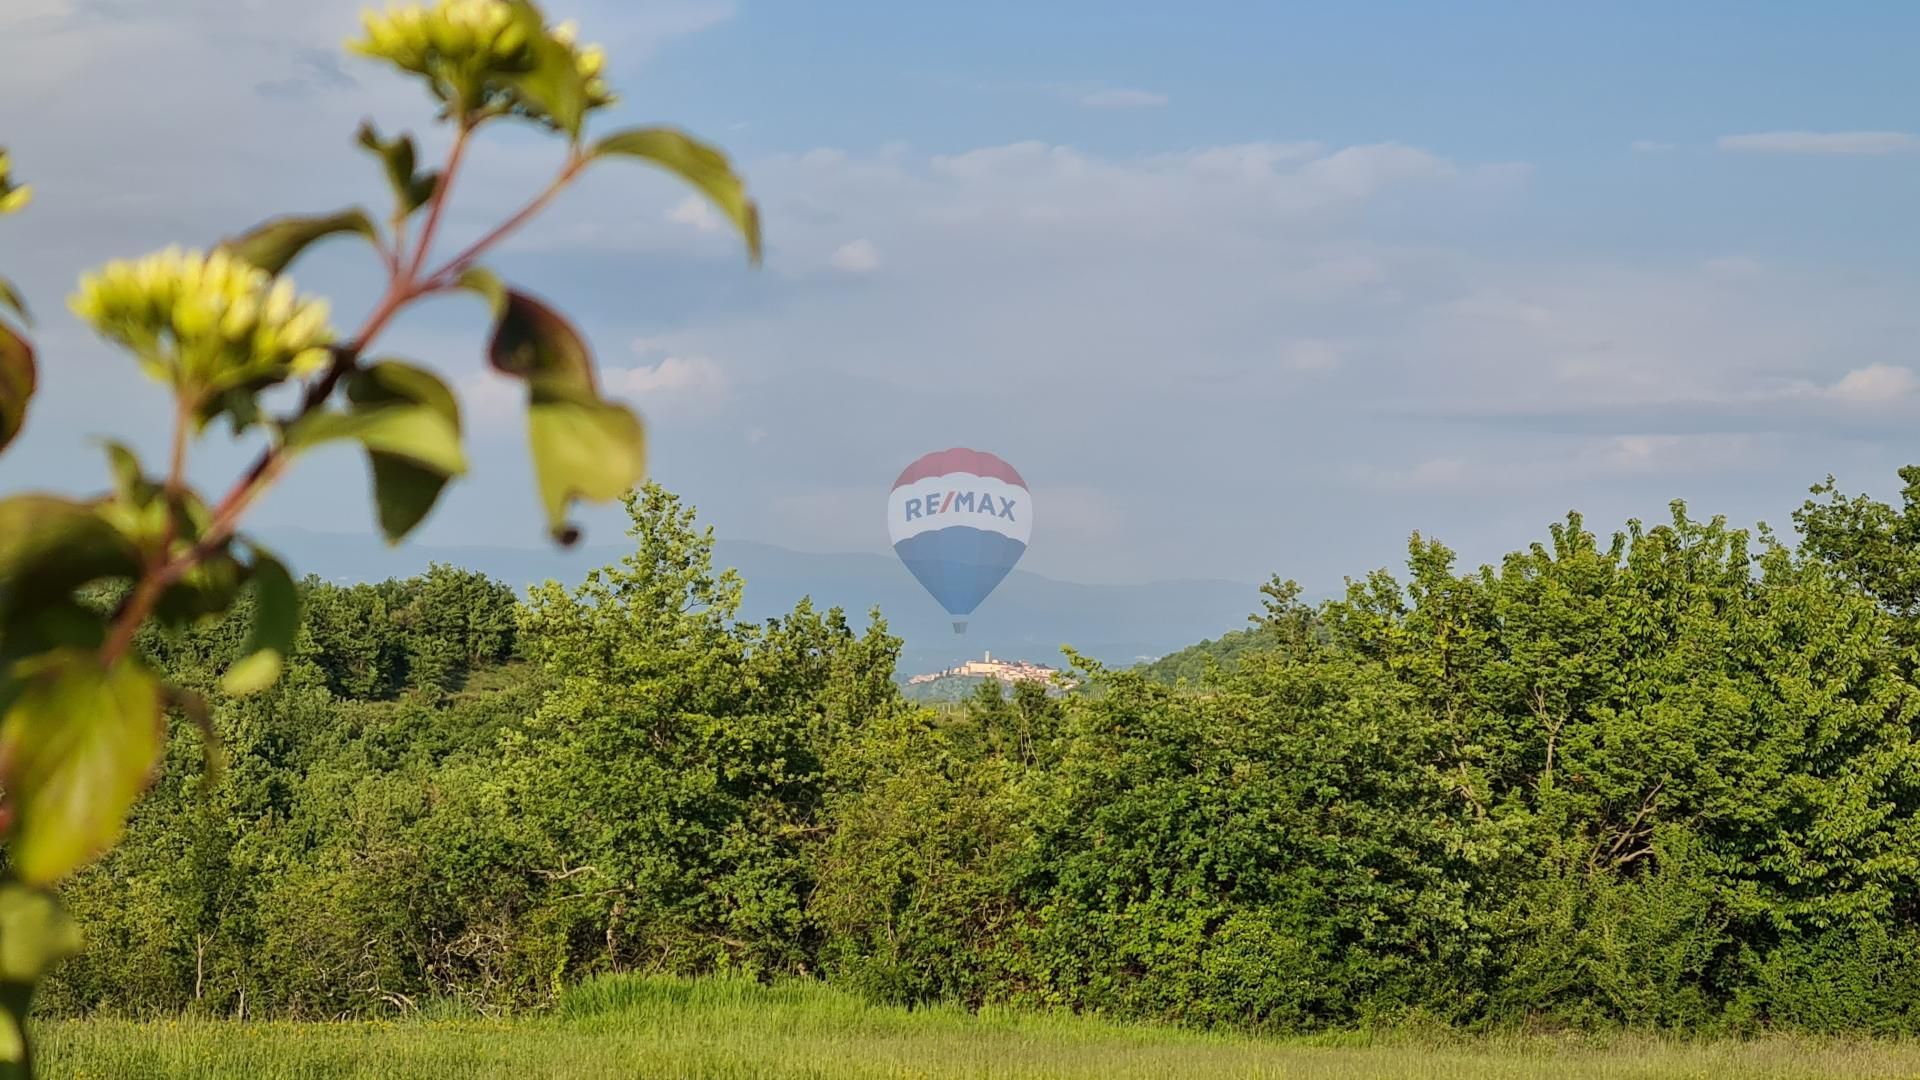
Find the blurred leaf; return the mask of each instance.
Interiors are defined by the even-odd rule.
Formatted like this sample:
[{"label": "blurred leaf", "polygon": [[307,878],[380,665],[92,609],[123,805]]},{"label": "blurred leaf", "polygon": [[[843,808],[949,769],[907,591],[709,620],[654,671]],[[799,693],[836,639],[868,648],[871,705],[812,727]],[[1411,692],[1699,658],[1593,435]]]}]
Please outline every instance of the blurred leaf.
[{"label": "blurred leaf", "polygon": [[532,385],[529,409],[529,433],[536,476],[551,535],[564,544],[574,543],[578,533],[566,519],[572,500],[607,501],[624,495],[644,478],[646,459],[644,429],[638,417],[625,406],[601,401],[587,390],[541,380]]},{"label": "blurred leaf", "polygon": [[[149,561],[177,554],[201,538],[212,517],[203,501],[190,491],[169,495],[161,483],[146,475],[134,452],[122,443],[108,440],[105,445],[114,482],[114,496],[98,505],[95,512],[112,526]],[[242,583],[241,571],[223,546],[195,564],[160,593],[152,613],[164,625],[181,626],[227,610]]]},{"label": "blurred leaf", "polygon": [[251,575],[254,591],[253,623],[241,657],[228,670],[221,680],[221,688],[230,695],[245,696],[267,688],[277,681],[293,648],[299,625],[300,599],[297,587],[286,567],[270,554],[255,547]]},{"label": "blurred leaf", "polygon": [[500,314],[488,351],[494,368],[527,381],[529,388],[529,432],[536,477],[551,536],[569,544],[577,534],[566,519],[574,499],[607,500],[623,495],[644,476],[645,444],[642,424],[629,408],[601,400],[596,390],[592,357],[582,336],[564,317],[525,293],[506,289],[498,306]]},{"label": "blurred leaf", "polygon": [[104,670],[97,654],[80,650],[61,650],[21,661],[8,673],[7,702],[0,724],[0,780],[11,815],[9,850],[14,871],[29,884],[51,884],[113,845],[120,838],[128,811],[149,780],[161,750],[162,728],[158,684],[138,661],[126,657]]},{"label": "blurred leaf", "polygon": [[19,656],[18,636],[43,637],[33,624],[55,604],[71,604],[71,595],[76,588],[99,579],[134,576],[140,568],[138,552],[124,535],[101,516],[95,505],[44,494],[24,494],[0,499],[0,652]]},{"label": "blurred leaf", "polygon": [[202,399],[194,411],[195,432],[202,430],[214,420],[224,414],[228,419],[231,433],[237,437],[261,420],[262,415],[258,400],[258,392],[272,381],[264,380],[256,385],[234,387]]},{"label": "blurred leaf", "polygon": [[406,404],[422,406],[442,417],[457,435],[460,428],[457,398],[444,381],[432,371],[397,360],[378,360],[361,369],[348,381],[346,389],[349,401],[359,406],[374,407],[393,404]]},{"label": "blurred leaf", "polygon": [[503,373],[530,380],[538,379],[593,390],[594,378],[591,354],[578,332],[563,316],[527,294],[507,289],[489,347],[489,358],[494,367]]},{"label": "blurred leaf", "polygon": [[382,139],[370,122],[364,122],[358,131],[357,142],[382,160],[387,177],[403,216],[412,213],[430,200],[438,184],[439,174],[434,171],[416,173],[416,150],[412,138],[404,134],[389,141]]},{"label": "blurred leaf", "polygon": [[744,183],[721,151],[674,128],[646,127],[617,132],[596,142],[589,152],[589,157],[626,156],[650,162],[682,178],[705,196],[733,222],[746,241],[752,262],[759,263],[762,252],[759,218],[756,204],[747,196]]},{"label": "blurred leaf", "polygon": [[312,413],[288,427],[284,444],[297,451],[344,438],[358,441],[368,450],[378,514],[389,541],[401,539],[424,519],[450,478],[466,472],[457,399],[443,381],[429,370],[386,359],[357,372],[346,386],[350,407],[346,412],[329,411]]},{"label": "blurred leaf", "polygon": [[80,945],[79,927],[66,915],[53,892],[15,882],[0,883],[0,983],[29,983],[38,979],[54,963],[78,952]]},{"label": "blurred leaf", "polygon": [[535,5],[524,0],[509,0],[510,15],[528,43],[528,64],[525,70],[505,80],[523,97],[548,115],[555,127],[577,140],[588,109],[594,100],[586,77],[579,72],[572,50],[556,41],[546,29],[544,16]]},{"label": "blurred leaf", "polygon": [[443,382],[429,371],[396,361],[381,361],[356,374],[348,383],[348,411],[320,411],[307,415],[286,429],[285,444],[291,450],[303,450],[332,441],[347,439],[360,441],[370,452],[401,458],[448,476],[465,472],[456,398]]},{"label": "blurred leaf", "polygon": [[457,427],[442,414],[426,406],[396,403],[355,407],[345,412],[327,410],[309,414],[288,429],[285,444],[291,450],[305,450],[329,442],[351,439],[359,441],[371,452],[397,456],[447,475],[464,473],[465,465]]},{"label": "blurred leaf", "polygon": [[390,543],[396,543],[411,533],[429,514],[449,481],[447,475],[389,455],[369,454],[377,515],[384,535]]},{"label": "blurred leaf", "polygon": [[4,277],[0,277],[0,304],[12,310],[19,319],[28,326],[32,326],[32,318],[23,298],[11,281]]},{"label": "blurred leaf", "polygon": [[29,607],[8,610],[0,624],[0,664],[46,652],[67,648],[93,650],[104,644],[107,632],[107,618],[104,612],[77,602],[72,596],[54,596],[37,600]]},{"label": "blurred leaf", "polygon": [[115,491],[121,498],[131,500],[142,500],[150,496],[153,486],[145,478],[143,469],[134,451],[123,443],[109,439],[104,445],[108,455],[110,472],[113,478]]},{"label": "blurred leaf", "polygon": [[184,626],[227,611],[233,604],[245,579],[241,566],[227,551],[220,551],[202,560],[160,594],[153,611],[154,619],[165,625]]},{"label": "blurred leaf", "polygon": [[6,589],[20,577],[54,575],[73,586],[95,577],[138,570],[132,552],[118,532],[100,518],[91,504],[52,495],[29,493],[0,499],[0,589]]},{"label": "blurred leaf", "polygon": [[498,277],[487,269],[471,265],[460,274],[455,283],[459,287],[477,293],[487,300],[491,312],[496,320],[500,318],[507,304],[507,290]]},{"label": "blurred leaf", "polygon": [[0,322],[0,449],[4,449],[17,435],[23,426],[29,401],[36,387],[37,375],[32,345],[4,322]]},{"label": "blurred leaf", "polygon": [[[369,457],[377,513],[384,534],[390,542],[397,542],[419,525],[429,513],[451,477],[464,472],[464,459],[459,460],[460,467],[450,470],[437,463],[401,453],[382,451],[369,444]],[[362,407],[408,407],[428,411],[447,427],[456,459],[459,455],[461,429],[458,402],[450,388],[432,372],[396,361],[380,361],[359,372],[347,386],[349,400]]]},{"label": "blurred leaf", "polygon": [[354,208],[330,215],[314,216],[290,215],[266,221],[237,237],[224,242],[220,245],[250,264],[277,275],[309,246],[322,238],[341,233],[357,233],[371,240],[378,240],[375,227],[364,211]]},{"label": "blurred leaf", "polygon": [[203,695],[193,690],[167,684],[162,690],[167,706],[180,710],[189,718],[200,734],[203,748],[203,767],[202,784],[203,790],[216,783],[225,767],[224,745],[214,721],[209,704]]},{"label": "blurred leaf", "polygon": [[68,917],[51,890],[38,889],[16,882],[0,883],[0,1077],[29,1077],[27,1021],[35,985],[56,962],[80,952],[81,938],[77,925]]}]

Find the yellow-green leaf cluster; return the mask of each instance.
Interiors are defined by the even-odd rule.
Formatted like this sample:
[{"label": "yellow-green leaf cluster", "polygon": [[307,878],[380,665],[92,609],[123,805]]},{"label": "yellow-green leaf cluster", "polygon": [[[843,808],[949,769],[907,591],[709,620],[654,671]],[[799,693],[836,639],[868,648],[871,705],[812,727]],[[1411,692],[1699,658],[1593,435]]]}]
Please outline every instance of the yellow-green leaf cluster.
[{"label": "yellow-green leaf cluster", "polygon": [[4,148],[0,148],[0,216],[11,214],[25,207],[32,197],[32,187],[14,183],[11,177],[11,166],[9,154]]},{"label": "yellow-green leaf cluster", "polygon": [[264,386],[324,368],[336,335],[327,320],[328,310],[325,300],[298,295],[291,280],[275,277],[223,249],[207,254],[175,247],[136,261],[115,261],[96,273],[85,275],[69,306],[105,337],[132,350],[148,373],[197,403],[234,389]]},{"label": "yellow-green leaf cluster", "polygon": [[430,5],[393,5],[383,12],[363,12],[364,39],[347,43],[349,48],[423,78],[434,97],[465,122],[497,114],[521,115],[576,134],[585,112],[616,100],[601,77],[606,59],[600,47],[578,45],[572,22],[549,27],[536,7],[524,0],[438,0]]}]

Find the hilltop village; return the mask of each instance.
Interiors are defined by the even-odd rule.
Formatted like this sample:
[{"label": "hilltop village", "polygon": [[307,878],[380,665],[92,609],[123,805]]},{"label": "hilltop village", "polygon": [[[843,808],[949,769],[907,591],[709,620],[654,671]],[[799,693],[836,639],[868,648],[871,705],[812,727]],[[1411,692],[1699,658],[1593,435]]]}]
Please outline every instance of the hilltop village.
[{"label": "hilltop village", "polygon": [[922,685],[949,678],[994,678],[1009,684],[1025,681],[1047,682],[1059,673],[1057,669],[1023,660],[994,660],[989,650],[980,660],[969,660],[955,667],[932,673],[914,675],[907,680],[908,685]]}]

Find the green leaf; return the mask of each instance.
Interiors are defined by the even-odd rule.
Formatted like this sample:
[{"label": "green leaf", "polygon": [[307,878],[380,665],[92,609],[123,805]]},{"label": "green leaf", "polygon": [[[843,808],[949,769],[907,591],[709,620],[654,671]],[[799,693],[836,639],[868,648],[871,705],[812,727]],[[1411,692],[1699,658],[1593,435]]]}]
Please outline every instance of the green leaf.
[{"label": "green leaf", "polygon": [[61,577],[63,584],[78,585],[96,577],[137,570],[138,563],[118,532],[96,514],[92,505],[58,496],[30,493],[0,499],[0,591],[24,577]]},{"label": "green leaf", "polygon": [[0,322],[0,449],[4,449],[17,435],[24,425],[28,404],[36,388],[37,375],[33,349],[30,343],[4,322]]},{"label": "green leaf", "polygon": [[397,360],[379,360],[361,368],[348,382],[346,388],[349,401],[357,405],[371,407],[393,404],[407,404],[421,406],[442,417],[457,434],[460,429],[459,410],[456,396],[441,378],[429,370]]},{"label": "green leaf", "polygon": [[300,450],[341,439],[358,440],[368,452],[378,514],[387,539],[397,542],[425,519],[450,478],[466,472],[457,399],[441,378],[426,370],[397,361],[383,360],[356,373],[346,386],[350,410],[312,413],[289,427],[284,438],[289,449]]},{"label": "green leaf", "polygon": [[204,398],[195,409],[194,416],[195,432],[201,431],[223,414],[227,417],[231,433],[237,437],[262,419],[257,393],[272,381],[264,379],[259,385],[234,387]]},{"label": "green leaf", "polygon": [[55,596],[35,601],[30,608],[9,609],[0,623],[0,664],[50,651],[67,648],[95,650],[104,643],[107,633],[107,620],[104,612],[76,601],[72,596]]},{"label": "green leaf", "polygon": [[15,882],[0,883],[0,983],[31,983],[36,981],[57,961],[76,954],[81,946],[78,926],[66,915],[53,892]]},{"label": "green leaf", "polygon": [[645,476],[646,455],[644,429],[638,417],[625,406],[601,401],[586,389],[540,380],[530,388],[529,434],[536,477],[551,536],[567,545],[577,540],[577,531],[566,519],[571,504],[576,498],[602,502],[623,496]]},{"label": "green leaf", "polygon": [[138,662],[127,657],[104,669],[96,653],[63,649],[18,662],[8,676],[10,700],[0,718],[0,781],[11,816],[10,854],[15,874],[30,884],[51,884],[113,845],[121,835],[129,808],[148,783],[163,744],[158,683]]},{"label": "green leaf", "polygon": [[489,346],[489,360],[498,371],[524,379],[549,381],[593,391],[594,384],[592,356],[582,337],[564,317],[532,296],[507,289]]},{"label": "green leaf", "polygon": [[0,500],[0,655],[20,656],[27,643],[66,639],[63,629],[41,625],[72,607],[72,592],[80,586],[99,579],[134,576],[140,568],[139,554],[130,541],[89,504],[45,494],[23,494]]},{"label": "green leaf", "polygon": [[[529,431],[536,478],[551,535],[568,544],[578,535],[566,519],[574,499],[601,501],[621,497],[645,476],[645,443],[643,426],[630,409],[603,401],[596,392],[592,355],[578,331],[561,315],[525,293],[506,289],[497,307],[500,314],[488,350],[494,368],[529,382]],[[486,293],[486,282],[469,287]]]},{"label": "green leaf", "polygon": [[[464,460],[454,469],[407,454],[382,452],[369,445],[369,459],[378,518],[388,542],[398,542],[419,525],[431,510],[452,476],[464,472]],[[395,361],[382,361],[369,366],[347,384],[348,399],[366,408],[401,404],[429,411],[451,430],[451,443],[457,458],[461,428],[457,399],[444,381],[429,371]]]},{"label": "green leaf", "polygon": [[482,267],[472,266],[464,269],[455,282],[456,286],[477,293],[487,301],[491,312],[496,320],[502,316],[507,304],[507,289],[494,273]]},{"label": "green leaf", "polygon": [[757,205],[747,196],[744,181],[735,173],[725,153],[679,130],[663,127],[643,127],[616,132],[596,142],[589,152],[589,157],[625,156],[647,161],[677,175],[704,195],[736,225],[746,242],[751,260],[758,265],[762,254],[761,235]]},{"label": "green leaf", "polygon": [[289,215],[264,222],[238,237],[223,242],[221,246],[247,262],[273,274],[278,274],[312,244],[326,237],[341,233],[355,233],[376,241],[378,236],[374,225],[363,210],[354,208],[329,215]]},{"label": "green leaf", "polygon": [[185,626],[222,613],[230,608],[246,578],[241,567],[230,554],[223,551],[204,559],[161,593],[154,607],[153,617],[164,625]]},{"label": "green leaf", "polygon": [[113,440],[109,440],[104,443],[109,459],[109,468],[114,480],[115,491],[121,497],[130,501],[143,501],[151,492],[152,485],[146,481],[142,467],[135,452],[123,443]]},{"label": "green leaf", "polygon": [[390,186],[403,216],[411,214],[430,200],[438,184],[439,172],[416,173],[416,150],[411,136],[401,135],[390,141],[382,140],[370,122],[364,122],[358,131],[357,142],[382,160]]},{"label": "green leaf", "polygon": [[217,782],[225,767],[224,743],[214,722],[210,706],[203,695],[193,690],[167,684],[162,690],[166,705],[184,713],[197,729],[202,740],[203,754],[203,766],[202,783],[204,791]]},{"label": "green leaf", "polygon": [[256,547],[253,552],[252,579],[254,590],[253,623],[240,660],[234,663],[222,678],[221,688],[230,695],[243,696],[268,688],[277,681],[293,648],[299,625],[300,600],[297,586],[285,566],[277,559]]},{"label": "green leaf", "polygon": [[422,467],[403,459],[386,455],[369,454],[376,511],[383,534],[390,543],[397,543],[411,533],[429,514],[449,481],[446,474]]},{"label": "green leaf", "polygon": [[65,913],[53,892],[14,882],[0,883],[0,1077],[27,1077],[31,1075],[27,1019],[35,986],[55,962],[78,953],[81,943],[78,927]]},{"label": "green leaf", "polygon": [[577,141],[587,111],[593,103],[587,79],[579,73],[572,51],[555,40],[545,28],[545,18],[535,5],[524,0],[508,0],[513,19],[527,43],[528,64],[525,70],[505,80],[523,97],[548,115],[555,127]]},{"label": "green leaf", "polygon": [[32,326],[32,318],[23,298],[11,281],[4,277],[0,277],[0,304],[12,310],[19,319],[28,326]]},{"label": "green leaf", "polygon": [[338,440],[358,440],[371,452],[398,456],[449,476],[464,473],[465,463],[456,426],[431,408],[397,403],[357,407],[345,412],[329,410],[308,414],[287,430],[286,446],[295,452]]}]

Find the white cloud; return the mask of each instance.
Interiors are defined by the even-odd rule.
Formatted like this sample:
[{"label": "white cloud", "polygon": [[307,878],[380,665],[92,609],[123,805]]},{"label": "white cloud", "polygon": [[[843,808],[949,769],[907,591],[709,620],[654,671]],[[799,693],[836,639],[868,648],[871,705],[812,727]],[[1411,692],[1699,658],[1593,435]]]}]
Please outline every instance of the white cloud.
[{"label": "white cloud", "polygon": [[1842,403],[1857,406],[1883,406],[1911,399],[1920,388],[1920,377],[1908,367],[1877,363],[1850,371],[1824,390],[1825,396]]},{"label": "white cloud", "polygon": [[522,415],[526,406],[526,391],[522,382],[483,368],[458,381],[457,389],[462,409],[469,418],[486,421],[502,421]]},{"label": "white cloud", "polygon": [[663,403],[671,408],[686,407],[705,410],[717,405],[729,397],[732,389],[731,379],[720,365],[703,356],[668,356],[654,365],[623,369],[608,369],[601,373],[603,388],[611,395],[629,397],[644,408]]},{"label": "white cloud", "polygon": [[1911,133],[1890,131],[1840,131],[1836,132],[1776,131],[1722,136],[1715,143],[1722,151],[1809,155],[1884,155],[1912,150],[1920,146],[1920,139]]},{"label": "white cloud", "polygon": [[698,195],[689,195],[674,206],[666,215],[670,222],[689,226],[703,232],[717,232],[724,228],[725,224],[708,201]]},{"label": "white cloud", "polygon": [[1113,88],[1103,88],[1082,93],[1078,99],[1081,105],[1092,108],[1145,108],[1165,106],[1170,99],[1165,94],[1135,89]]},{"label": "white cloud", "polygon": [[1657,153],[1671,150],[1675,148],[1675,143],[1645,139],[1638,139],[1630,142],[1630,148],[1636,153]]},{"label": "white cloud", "polygon": [[1347,471],[1355,482],[1370,488],[1400,494],[1443,494],[1500,497],[1564,491],[1574,486],[1642,477],[1668,478],[1763,466],[1772,460],[1759,454],[1754,438],[1744,434],[1633,434],[1584,439],[1559,453],[1526,457],[1455,454],[1434,456],[1404,467],[1356,466]]},{"label": "white cloud", "polygon": [[1325,157],[1307,163],[1301,170],[1301,174],[1311,179],[1322,188],[1349,198],[1362,199],[1394,183],[1443,180],[1454,176],[1456,171],[1453,165],[1422,150],[1397,144],[1379,144],[1345,148]]},{"label": "white cloud", "polygon": [[834,251],[829,260],[830,266],[845,272],[859,274],[869,273],[879,268],[881,264],[880,252],[871,241],[865,238],[860,238],[842,245]]}]

